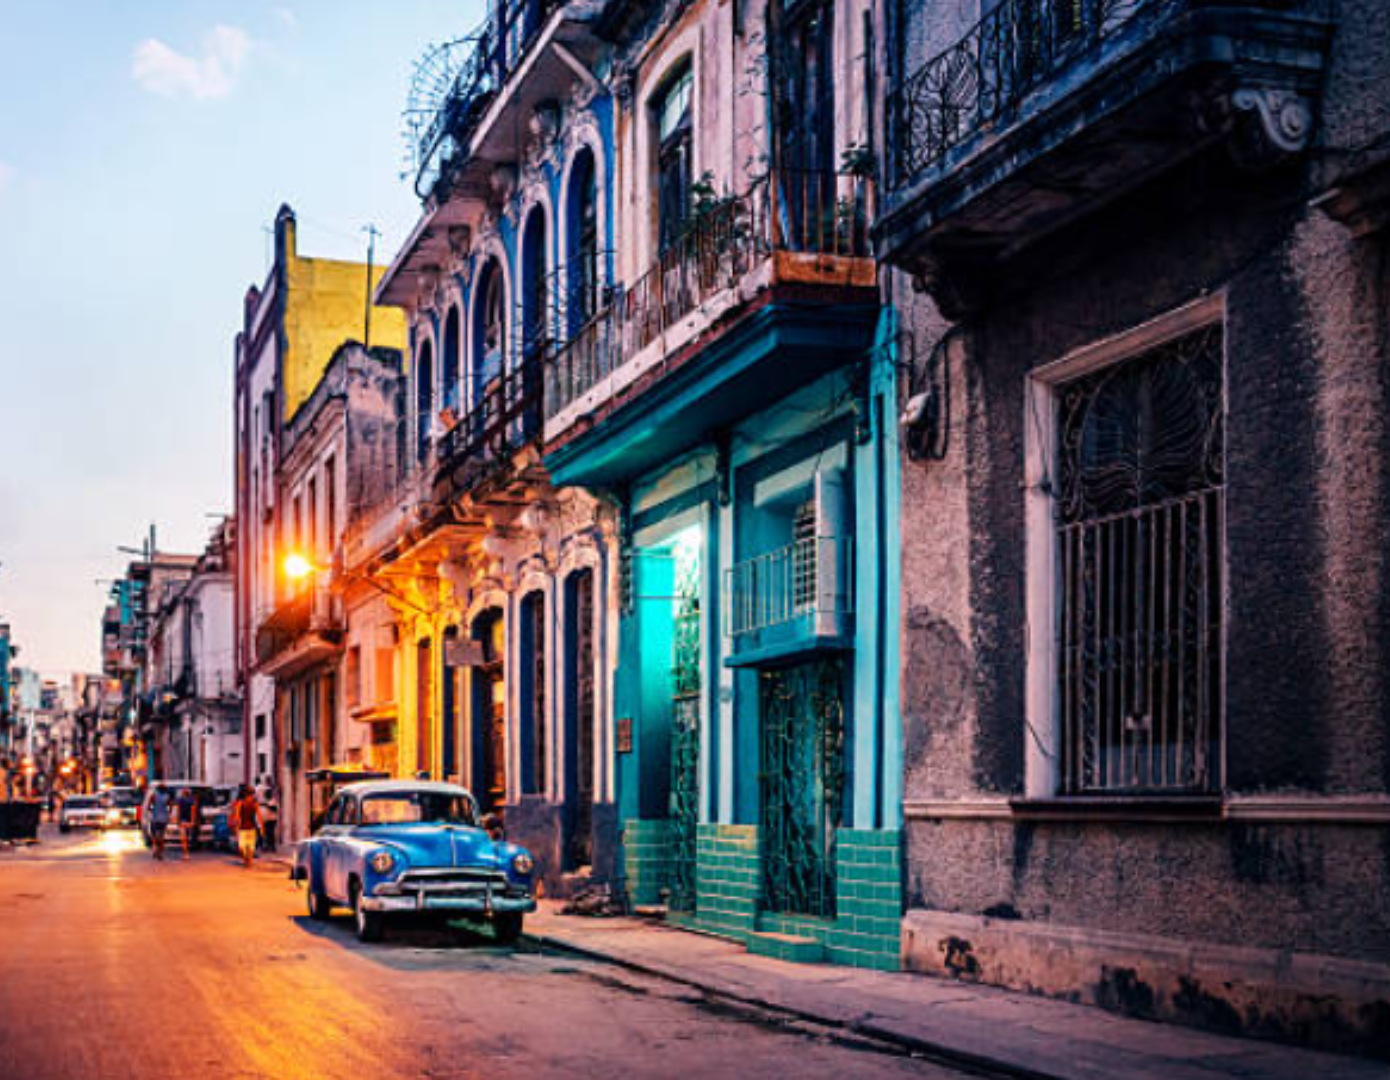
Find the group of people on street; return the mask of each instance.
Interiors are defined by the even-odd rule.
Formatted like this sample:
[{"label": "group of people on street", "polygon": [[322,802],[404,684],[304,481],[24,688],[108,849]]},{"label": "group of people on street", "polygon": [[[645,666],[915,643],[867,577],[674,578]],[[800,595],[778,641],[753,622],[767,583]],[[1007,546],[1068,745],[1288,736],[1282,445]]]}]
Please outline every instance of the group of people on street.
[{"label": "group of people on street", "polygon": [[[272,793],[267,784],[261,797],[250,785],[242,784],[227,813],[228,828],[234,836],[244,869],[253,864],[258,848],[275,851],[277,815]],[[185,861],[191,858],[191,850],[197,846],[201,812],[200,802],[191,789],[181,789],[176,796],[164,787],[158,787],[150,798],[148,823],[153,857],[160,862],[165,859],[167,834],[171,825],[175,825]]]}]

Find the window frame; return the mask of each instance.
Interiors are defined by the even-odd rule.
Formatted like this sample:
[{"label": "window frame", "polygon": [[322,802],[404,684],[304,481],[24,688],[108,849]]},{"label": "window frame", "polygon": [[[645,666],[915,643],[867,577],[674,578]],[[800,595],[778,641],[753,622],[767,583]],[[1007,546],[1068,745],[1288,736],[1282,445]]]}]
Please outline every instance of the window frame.
[{"label": "window frame", "polygon": [[[1023,474],[1025,551],[1025,796],[1031,800],[1135,799],[1134,792],[1099,793],[1083,796],[1063,795],[1060,701],[1059,683],[1060,555],[1056,524],[1056,494],[1053,487],[1057,456],[1059,391],[1068,383],[1135,358],[1212,325],[1222,326],[1223,414],[1229,416],[1229,342],[1225,292],[1201,298],[1120,333],[1082,347],[1030,371],[1025,377]],[[1222,709],[1217,717],[1211,791],[1187,794],[1160,791],[1136,797],[1159,799],[1222,796],[1225,792],[1228,743],[1226,697],[1229,626],[1229,547],[1223,525],[1221,548],[1222,613],[1218,663]]]}]

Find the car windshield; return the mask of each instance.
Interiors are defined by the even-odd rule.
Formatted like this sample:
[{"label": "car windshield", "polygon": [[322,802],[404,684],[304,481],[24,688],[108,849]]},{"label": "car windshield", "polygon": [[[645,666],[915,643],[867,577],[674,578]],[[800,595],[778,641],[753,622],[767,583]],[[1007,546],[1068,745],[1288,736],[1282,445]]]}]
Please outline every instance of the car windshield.
[{"label": "car windshield", "polygon": [[429,823],[475,825],[472,800],[463,795],[431,791],[407,791],[373,795],[363,798],[361,820],[364,825],[411,823]]},{"label": "car windshield", "polygon": [[91,797],[77,796],[73,796],[68,798],[66,805],[72,809],[84,809],[91,808],[97,805],[97,800]]},{"label": "car windshield", "polygon": [[139,795],[133,790],[114,790],[104,793],[102,797],[102,804],[108,808],[131,808],[139,805]]}]

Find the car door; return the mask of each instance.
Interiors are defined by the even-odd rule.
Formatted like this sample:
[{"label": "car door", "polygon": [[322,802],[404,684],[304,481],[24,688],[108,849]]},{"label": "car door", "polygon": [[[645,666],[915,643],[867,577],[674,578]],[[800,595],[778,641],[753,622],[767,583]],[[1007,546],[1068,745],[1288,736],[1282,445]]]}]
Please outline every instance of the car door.
[{"label": "car door", "polygon": [[333,801],[325,813],[324,822],[314,839],[320,850],[320,865],[323,876],[323,889],[327,896],[336,901],[346,901],[346,873],[345,864],[347,852],[341,841],[344,833],[344,820],[348,797],[340,794]]}]

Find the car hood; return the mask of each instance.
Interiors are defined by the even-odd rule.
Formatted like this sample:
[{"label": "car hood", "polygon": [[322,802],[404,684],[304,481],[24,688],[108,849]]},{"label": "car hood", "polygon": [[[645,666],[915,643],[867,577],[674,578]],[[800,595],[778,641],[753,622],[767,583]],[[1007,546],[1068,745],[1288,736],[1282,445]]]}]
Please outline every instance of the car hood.
[{"label": "car hood", "polygon": [[498,848],[483,830],[471,827],[430,824],[388,825],[361,827],[354,833],[357,840],[386,845],[398,851],[411,867],[421,868],[438,867],[477,867],[489,869],[506,870]]}]

